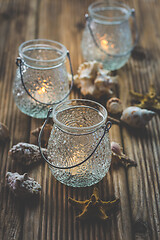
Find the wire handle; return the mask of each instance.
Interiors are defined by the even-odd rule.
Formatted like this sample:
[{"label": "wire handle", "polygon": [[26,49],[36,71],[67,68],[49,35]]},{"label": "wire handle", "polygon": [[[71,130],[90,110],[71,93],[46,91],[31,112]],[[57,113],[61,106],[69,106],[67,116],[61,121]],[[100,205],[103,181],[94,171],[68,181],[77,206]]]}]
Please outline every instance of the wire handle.
[{"label": "wire handle", "polygon": [[57,166],[53,164],[50,163],[50,162],[44,155],[41,148],[41,137],[46,124],[47,124],[48,121],[51,114],[53,110],[53,108],[50,108],[47,115],[47,118],[42,126],[42,127],[39,134],[38,141],[39,148],[41,155],[46,162],[52,167],[59,169],[69,169],[77,167],[82,164],[86,162],[95,152],[102,141],[106,133],[109,132],[110,129],[112,125],[113,124],[109,121],[107,122],[105,127],[104,130],[103,134],[100,139],[98,143],[90,155],[85,159],[81,162],[77,164],[67,167]]},{"label": "wire handle", "polygon": [[73,87],[74,81],[73,71],[71,61],[70,54],[68,50],[67,52],[67,56],[69,61],[70,69],[72,77],[72,79],[69,91],[65,96],[64,98],[59,101],[51,103],[45,103],[38,100],[34,97],[31,94],[27,88],[25,84],[23,79],[22,66],[24,63],[24,61],[19,57],[17,57],[16,61],[16,65],[19,67],[21,79],[21,82],[25,90],[30,97],[38,103],[42,104],[43,105],[50,106],[58,104],[64,101],[70,94]]},{"label": "wire handle", "polygon": [[[101,47],[97,41],[91,28],[91,23],[92,19],[91,16],[90,16],[87,14],[85,14],[85,16],[88,28],[91,36],[96,47],[102,52],[106,55],[112,57],[113,57],[113,55],[108,53]],[[131,17],[133,18],[134,26],[134,27],[136,34],[134,43],[132,47],[129,51],[122,54],[116,54],[116,56],[120,56],[118,57],[126,55],[132,51],[137,44],[138,42],[138,31],[135,19],[135,9],[131,9]]]}]

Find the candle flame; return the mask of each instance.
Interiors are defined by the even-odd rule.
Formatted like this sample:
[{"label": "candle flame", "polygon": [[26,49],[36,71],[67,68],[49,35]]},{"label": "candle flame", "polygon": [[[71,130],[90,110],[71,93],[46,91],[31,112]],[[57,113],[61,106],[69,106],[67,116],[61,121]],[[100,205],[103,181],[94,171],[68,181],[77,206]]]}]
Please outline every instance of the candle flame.
[{"label": "candle flame", "polygon": [[103,49],[108,50],[108,41],[103,39],[102,41],[101,39],[101,45]]},{"label": "candle flame", "polygon": [[46,92],[45,87],[40,88],[37,92],[39,93],[37,94],[42,94]]},{"label": "candle flame", "polygon": [[114,49],[114,47],[115,47],[113,43],[112,43],[105,39],[109,38],[107,36],[107,34],[104,34],[102,37],[98,36],[99,38],[101,47],[105,50],[109,50],[110,48]]}]

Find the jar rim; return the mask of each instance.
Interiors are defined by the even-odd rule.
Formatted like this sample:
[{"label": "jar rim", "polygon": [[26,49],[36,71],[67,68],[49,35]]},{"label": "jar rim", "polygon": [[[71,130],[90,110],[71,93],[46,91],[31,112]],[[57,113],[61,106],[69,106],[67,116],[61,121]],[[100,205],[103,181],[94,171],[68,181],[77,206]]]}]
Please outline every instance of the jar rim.
[{"label": "jar rim", "polygon": [[[77,133],[84,134],[92,132],[96,130],[102,126],[106,122],[108,114],[106,108],[97,102],[91,100],[85,99],[70,99],[72,100],[67,100],[57,105],[56,106],[53,110],[53,120],[54,122],[58,127],[66,132],[75,134]],[[85,127],[72,127],[65,124],[58,120],[57,117],[58,111],[57,113],[58,108],[62,107],[64,104],[68,105],[73,103],[76,102],[83,103],[80,105],[77,104],[77,106],[84,106],[89,107],[89,104],[97,106],[97,108],[101,109],[101,111],[99,109],[99,113],[101,112],[102,120],[99,122],[91,126]],[[62,111],[65,110],[67,109],[62,109]],[[85,104],[86,102],[86,105],[82,105]],[[70,105],[73,106],[74,108],[74,105]],[[96,108],[95,109],[96,111]]]},{"label": "jar rim", "polygon": [[[121,22],[127,19],[131,16],[132,12],[132,9],[127,5],[123,3],[115,1],[107,3],[108,2],[102,1],[98,1],[100,2],[93,2],[93,3],[89,5],[88,10],[89,14],[99,22],[104,23],[108,23],[112,24],[114,23]],[[114,16],[110,17],[108,16],[104,16],[98,13],[97,12],[102,9],[103,11],[103,7],[111,8],[118,7],[122,10],[123,10],[124,15],[118,16]]]},{"label": "jar rim", "polygon": [[[34,40],[29,40],[22,43],[19,47],[19,54],[21,57],[34,62],[34,61],[44,63],[42,62],[48,63],[60,61],[64,60],[67,54],[67,50],[65,46],[62,44],[56,41],[47,39],[32,39]],[[61,51],[62,55],[56,58],[52,59],[38,59],[30,57],[29,56],[25,54],[23,50],[27,48],[25,47],[38,46],[48,46],[53,47],[57,45],[60,49],[59,50]]]}]

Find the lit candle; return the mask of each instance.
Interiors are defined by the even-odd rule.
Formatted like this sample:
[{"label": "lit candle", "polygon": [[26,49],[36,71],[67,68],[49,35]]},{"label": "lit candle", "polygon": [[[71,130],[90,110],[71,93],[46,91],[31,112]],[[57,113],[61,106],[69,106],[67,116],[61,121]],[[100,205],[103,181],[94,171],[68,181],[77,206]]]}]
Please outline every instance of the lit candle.
[{"label": "lit candle", "polygon": [[46,91],[45,87],[40,88],[37,92],[39,93],[37,94],[42,94],[46,92]]},{"label": "lit candle", "polygon": [[45,87],[43,87],[39,88],[37,86],[38,90],[37,88],[37,91],[35,91],[34,96],[37,100],[43,102],[44,103],[48,103],[49,100],[47,95],[47,91]]},{"label": "lit candle", "polygon": [[115,51],[115,47],[113,43],[109,42],[109,40],[107,40],[107,34],[104,34],[102,37],[98,36],[100,41],[100,44],[103,50],[107,51],[109,53],[114,53]]},{"label": "lit candle", "polygon": [[[74,165],[78,164],[83,160],[85,159],[86,155],[81,153],[79,150],[77,152],[76,150],[73,154],[72,159],[72,165]],[[72,168],[69,170],[71,175],[74,176],[78,175],[78,171],[80,170],[82,166],[80,166],[78,167]],[[86,172],[87,170],[87,162],[83,164],[83,172]]]}]

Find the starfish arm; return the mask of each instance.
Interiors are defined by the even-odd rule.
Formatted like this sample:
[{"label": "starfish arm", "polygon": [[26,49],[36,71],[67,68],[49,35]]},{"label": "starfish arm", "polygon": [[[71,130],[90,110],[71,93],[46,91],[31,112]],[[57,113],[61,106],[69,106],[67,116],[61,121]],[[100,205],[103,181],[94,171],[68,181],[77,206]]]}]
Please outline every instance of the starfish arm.
[{"label": "starfish arm", "polygon": [[156,92],[155,88],[153,84],[151,84],[149,88],[148,96],[149,96],[153,98],[156,96]]},{"label": "starfish arm", "polygon": [[160,102],[156,103],[158,102],[154,103],[156,102],[149,103],[151,102],[146,102],[144,103],[142,102],[139,104],[134,105],[141,108],[144,108],[149,109],[153,111],[156,110],[160,110]]},{"label": "starfish arm", "polygon": [[140,100],[144,98],[144,95],[140,93],[135,92],[131,90],[130,93],[130,94],[138,100]]},{"label": "starfish arm", "polygon": [[69,197],[69,199],[68,199],[71,205],[75,207],[80,210],[83,210],[87,204],[88,204],[89,200],[81,201],[76,200]]},{"label": "starfish arm", "polygon": [[109,218],[106,214],[104,209],[103,208],[99,208],[99,210],[97,216],[99,218],[102,220],[108,220]]},{"label": "starfish arm", "polygon": [[157,102],[155,103],[151,106],[153,110],[155,109],[156,110],[160,110],[160,102]]},{"label": "starfish arm", "polygon": [[106,202],[101,200],[101,203],[102,207],[106,210],[110,210],[114,208],[116,207],[114,206],[118,206],[120,202],[120,200],[118,199],[114,199],[116,200]]},{"label": "starfish arm", "polygon": [[88,212],[88,209],[85,207],[82,212],[83,213],[80,213],[77,217],[76,215],[76,219],[85,219],[89,217],[90,216]]},{"label": "starfish arm", "polygon": [[99,199],[99,192],[97,187],[94,187],[93,191],[93,195],[94,194],[96,199]]},{"label": "starfish arm", "polygon": [[140,108],[146,108],[145,103],[141,102],[138,104],[133,105],[136,106]]}]

